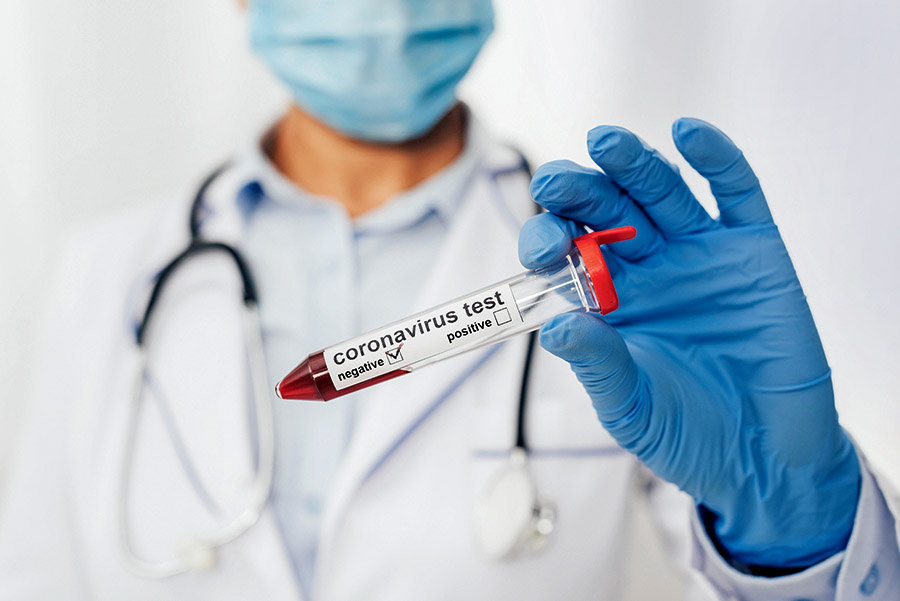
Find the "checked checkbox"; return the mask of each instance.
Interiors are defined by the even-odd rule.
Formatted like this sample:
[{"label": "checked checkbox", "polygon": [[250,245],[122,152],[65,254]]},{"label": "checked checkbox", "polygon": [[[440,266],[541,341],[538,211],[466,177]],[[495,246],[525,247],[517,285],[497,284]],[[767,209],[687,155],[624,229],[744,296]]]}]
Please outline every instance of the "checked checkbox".
[{"label": "checked checkbox", "polygon": [[402,344],[394,348],[386,349],[385,353],[389,364],[394,364],[402,361],[403,359],[401,351]]},{"label": "checked checkbox", "polygon": [[494,311],[494,318],[496,325],[503,325],[512,321],[510,314],[509,309],[506,308]]}]

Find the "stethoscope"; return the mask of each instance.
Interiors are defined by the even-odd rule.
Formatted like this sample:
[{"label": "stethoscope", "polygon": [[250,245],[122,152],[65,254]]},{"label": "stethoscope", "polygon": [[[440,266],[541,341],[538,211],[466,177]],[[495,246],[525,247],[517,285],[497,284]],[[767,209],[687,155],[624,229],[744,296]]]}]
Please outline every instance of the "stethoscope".
[{"label": "stethoscope", "polygon": [[[118,494],[118,520],[120,551],[129,570],[142,577],[160,579],[188,572],[209,570],[216,567],[219,549],[235,540],[258,522],[271,493],[274,465],[274,427],[259,313],[257,292],[248,263],[236,248],[224,242],[205,240],[202,236],[200,223],[206,194],[213,182],[230,166],[226,163],[211,173],[198,188],[190,208],[188,245],[158,272],[142,315],[135,329],[135,344],[140,358],[128,420]],[[248,356],[255,414],[258,464],[246,506],[230,521],[212,532],[182,538],[170,559],[154,561],[143,558],[135,550],[128,528],[128,499],[138,422],[150,375],[148,334],[151,321],[166,285],[176,271],[193,258],[210,253],[223,254],[231,259],[240,275],[243,293],[242,327]],[[525,428],[529,378],[536,346],[537,332],[530,332],[519,390],[516,424],[516,439],[507,461],[488,482],[476,502],[475,521],[476,538],[484,553],[495,559],[508,558],[524,550],[539,550],[552,532],[556,514],[555,506],[540,496],[528,464],[529,451]],[[166,429],[197,495],[204,499],[209,495],[195,476],[197,472],[178,432],[167,422]],[[521,170],[531,173],[523,156]]]}]

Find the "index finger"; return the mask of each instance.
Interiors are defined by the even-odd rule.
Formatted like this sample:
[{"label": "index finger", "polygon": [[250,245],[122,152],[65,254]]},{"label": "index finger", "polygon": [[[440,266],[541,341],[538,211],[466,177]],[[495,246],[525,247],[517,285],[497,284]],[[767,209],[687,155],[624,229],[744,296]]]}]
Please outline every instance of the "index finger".
[{"label": "index finger", "polygon": [[586,225],[595,230],[599,230],[628,225],[635,227],[638,233],[634,239],[622,242],[610,247],[611,251],[630,261],[637,261],[664,248],[664,243],[659,233],[647,217],[626,193],[606,176],[595,169],[587,168],[568,160],[558,160],[544,164],[535,171],[530,188],[531,194],[535,201],[552,213]]}]

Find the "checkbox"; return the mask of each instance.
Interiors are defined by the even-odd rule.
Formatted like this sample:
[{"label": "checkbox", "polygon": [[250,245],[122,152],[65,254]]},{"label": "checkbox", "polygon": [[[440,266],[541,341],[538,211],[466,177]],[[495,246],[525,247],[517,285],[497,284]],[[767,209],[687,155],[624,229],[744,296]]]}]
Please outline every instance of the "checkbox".
[{"label": "checkbox", "polygon": [[402,345],[388,349],[386,349],[385,353],[389,364],[393,364],[401,362],[403,359],[402,354],[400,349]]},{"label": "checkbox", "polygon": [[496,311],[494,311],[494,318],[496,325],[503,325],[512,321],[508,308],[504,308]]}]

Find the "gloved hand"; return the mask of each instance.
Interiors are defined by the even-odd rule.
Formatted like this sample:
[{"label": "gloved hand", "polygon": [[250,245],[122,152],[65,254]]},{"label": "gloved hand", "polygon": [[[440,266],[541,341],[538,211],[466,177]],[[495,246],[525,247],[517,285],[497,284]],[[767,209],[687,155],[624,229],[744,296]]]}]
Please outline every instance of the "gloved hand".
[{"label": "gloved hand", "polygon": [[604,173],[566,161],[555,161],[538,168],[531,183],[532,197],[549,211],[528,221],[520,234],[519,255],[526,268],[537,268],[560,259],[571,249],[571,239],[585,232],[579,223],[596,230],[633,224],[637,237],[603,249],[620,298],[620,308],[602,320],[594,314],[564,314],[551,319],[539,332],[543,347],[569,362],[592,399],[598,416],[612,436],[659,476],[680,486],[711,514],[715,538],[731,559],[745,564],[786,568],[810,566],[845,548],[855,515],[860,475],[856,452],[838,423],[828,365],[804,295],[757,180],[740,150],[721,131],[698,119],[680,119],[672,126],[675,144],[688,163],[709,181],[721,214],[717,221],[706,214],[673,165],[633,134],[618,127],[600,126],[588,133],[588,153]]}]

